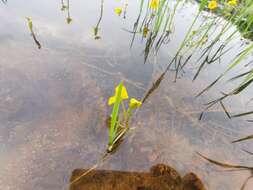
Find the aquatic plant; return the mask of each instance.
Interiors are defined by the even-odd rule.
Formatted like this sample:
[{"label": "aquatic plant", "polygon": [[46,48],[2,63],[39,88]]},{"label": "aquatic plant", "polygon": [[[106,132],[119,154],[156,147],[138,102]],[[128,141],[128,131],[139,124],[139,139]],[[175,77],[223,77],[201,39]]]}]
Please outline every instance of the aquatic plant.
[{"label": "aquatic plant", "polygon": [[[234,24],[238,27],[244,37],[253,33],[253,29],[249,33],[249,29],[253,23],[253,17],[249,14],[253,7],[253,1],[243,1],[239,2],[235,0],[219,1],[213,0],[201,0],[199,4],[199,8],[195,15],[191,24],[187,30],[186,33],[175,54],[162,74],[162,76],[173,66],[175,71],[175,82],[179,73],[184,71],[184,67],[188,64],[195,53],[201,52],[200,56],[195,63],[199,66],[193,78],[195,81],[203,69],[209,65],[213,64],[220,63],[223,56],[228,53],[232,49],[231,45],[236,36],[238,38],[238,30],[234,29]],[[173,27],[173,19],[181,3],[183,7],[184,0],[178,0],[174,3],[169,4],[167,0],[151,1],[146,1],[142,0],[140,3],[140,7],[138,16],[132,31],[128,31],[133,34],[131,45],[132,47],[136,34],[140,33],[145,40],[144,57],[144,64],[147,60],[153,49],[156,55],[162,44],[170,43],[170,35],[174,32]],[[251,71],[244,74],[237,76],[237,79],[245,77],[245,79],[242,83],[229,93],[223,93],[222,97],[207,104],[207,108],[205,110],[210,108],[217,103],[219,103],[226,114],[230,118],[251,114],[253,111],[235,115],[230,115],[223,103],[223,100],[241,92],[249,86],[253,80],[253,75]],[[212,87],[218,82],[231,70],[242,62],[252,51],[252,45],[250,44],[243,49],[239,54],[234,56],[228,68],[209,85],[196,95],[197,98]],[[163,78],[164,77],[159,77],[154,84],[158,84],[151,87],[148,96],[157,88]],[[204,19],[200,25],[199,21],[206,12],[210,12],[208,19]],[[225,23],[218,27],[216,23],[222,22]],[[142,22],[141,19],[144,11],[145,12]],[[146,3],[146,11],[144,8]],[[221,16],[226,19],[224,21]]]},{"label": "aquatic plant", "polygon": [[[247,178],[245,180],[242,185],[240,189],[243,190],[244,190],[247,184],[252,177],[253,179],[253,167],[249,166],[239,165],[224,163],[211,159],[198,152],[196,153],[202,158],[206,160],[212,164],[213,164],[226,169],[232,169],[227,171],[240,171],[247,170],[251,172],[250,176]],[[252,153],[248,151],[244,150],[247,153],[253,155],[253,153]]]},{"label": "aquatic plant", "polygon": [[71,16],[70,15],[70,1],[68,0],[67,1],[65,5],[64,0],[61,0],[61,6],[60,10],[63,11],[67,11],[67,15],[66,22],[67,24],[71,24],[73,20]]},{"label": "aquatic plant", "polygon": [[28,27],[30,31],[34,41],[36,44],[39,50],[40,48],[41,50],[41,45],[39,41],[38,41],[34,31],[33,28],[33,23],[31,18],[27,17],[26,18],[28,25]]},{"label": "aquatic plant", "polygon": [[117,145],[124,136],[129,129],[129,121],[131,118],[133,110],[141,106],[142,102],[135,99],[136,98],[131,98],[129,102],[128,108],[127,110],[123,101],[129,99],[126,87],[125,88],[124,84],[122,80],[117,87],[115,89],[115,94],[111,97],[108,100],[108,105],[114,105],[112,111],[110,124],[109,131],[109,139],[107,151],[112,152]]},{"label": "aquatic plant", "polygon": [[66,20],[67,24],[70,24],[73,20],[70,15],[70,4],[69,0],[67,0],[67,16]]},{"label": "aquatic plant", "polygon": [[104,4],[104,0],[101,0],[100,10],[100,14],[99,18],[95,27],[93,27],[93,31],[94,39],[97,40],[101,38],[101,36],[99,34],[99,30],[100,30],[99,26],[102,20],[103,16]]}]

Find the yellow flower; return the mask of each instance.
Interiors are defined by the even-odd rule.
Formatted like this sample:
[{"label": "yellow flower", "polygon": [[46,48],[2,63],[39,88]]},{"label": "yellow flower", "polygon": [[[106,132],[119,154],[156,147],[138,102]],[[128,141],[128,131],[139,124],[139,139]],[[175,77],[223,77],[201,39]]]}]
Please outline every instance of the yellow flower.
[{"label": "yellow flower", "polygon": [[149,31],[148,27],[145,26],[143,29],[143,37],[146,38]]},{"label": "yellow flower", "polygon": [[115,13],[119,16],[120,16],[122,12],[122,8],[120,7],[118,7],[114,9]]},{"label": "yellow flower", "polygon": [[115,95],[114,97],[113,95],[112,97],[110,97],[108,101],[108,105],[111,105],[115,103],[116,99]]},{"label": "yellow flower", "polygon": [[141,106],[142,104],[142,102],[135,99],[136,98],[131,98],[129,103],[129,107],[132,109],[134,109]]},{"label": "yellow flower", "polygon": [[159,0],[151,0],[150,4],[150,8],[154,10],[156,10],[157,9],[159,4]]},{"label": "yellow flower", "polygon": [[[108,105],[111,105],[115,103],[116,99],[116,95],[118,91],[119,86],[118,85],[115,89],[115,95],[109,98],[108,103]],[[124,99],[128,99],[128,94],[126,89],[124,85],[122,86],[121,95],[121,99],[124,100]]]},{"label": "yellow flower", "polygon": [[232,6],[236,6],[237,4],[237,0],[229,0],[228,3],[228,5]]},{"label": "yellow flower", "polygon": [[213,0],[209,2],[208,7],[211,11],[212,10],[216,9],[218,5],[216,0]]}]

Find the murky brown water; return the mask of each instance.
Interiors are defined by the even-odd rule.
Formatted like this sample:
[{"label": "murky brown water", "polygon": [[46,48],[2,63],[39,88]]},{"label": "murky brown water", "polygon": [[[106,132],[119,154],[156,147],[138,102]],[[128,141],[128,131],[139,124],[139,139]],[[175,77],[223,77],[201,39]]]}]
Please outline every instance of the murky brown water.
[{"label": "murky brown water", "polygon": [[[42,0],[32,1],[9,1],[6,5],[0,5],[0,15],[2,19],[0,26],[0,166],[0,189],[9,190],[37,190],[66,189],[72,171],[77,168],[89,168],[101,157],[105,150],[107,142],[107,130],[105,122],[110,110],[106,103],[113,90],[114,86],[120,79],[124,79],[129,92],[133,97],[141,98],[157,77],[160,72],[159,64],[165,64],[168,58],[166,49],[162,49],[158,59],[158,64],[153,64],[153,57],[147,64],[143,65],[142,44],[135,43],[133,49],[129,49],[131,35],[121,28],[131,28],[136,15],[137,5],[130,3],[129,15],[134,15],[126,20],[119,19],[113,12],[113,7],[117,6],[117,2],[109,1],[105,4],[104,17],[101,24],[101,33],[102,39],[95,41],[92,35],[92,27],[96,24],[99,14],[100,1],[89,2],[83,1],[71,1],[70,11],[73,21],[70,25],[66,24],[66,13],[60,11],[60,1],[46,1]],[[203,120],[198,122],[198,116],[205,106],[201,105],[217,95],[215,89],[207,95],[195,100],[194,95],[211,81],[212,75],[205,71],[200,79],[193,83],[187,76],[174,83],[172,73],[169,73],[159,88],[148,100],[134,117],[132,124],[136,129],[130,132],[118,151],[101,167],[105,169],[127,171],[147,171],[153,165],[157,163],[167,164],[177,169],[183,175],[191,171],[199,175],[203,180],[208,189],[228,190],[238,189],[249,174],[248,172],[225,172],[218,168],[211,165],[196,155],[196,150],[221,161],[247,165],[253,164],[253,158],[242,151],[242,147],[249,150],[252,143],[230,144],[233,140],[253,132],[250,124],[241,119],[228,120],[225,115],[219,107],[204,115]],[[38,50],[30,35],[26,24],[25,15],[33,19],[36,34],[42,45],[42,49]],[[226,103],[234,110],[245,110],[241,103],[245,97],[240,97]],[[177,36],[170,46],[172,53],[174,50],[173,45],[177,40]],[[253,189],[253,184],[249,183],[246,190]],[[183,24],[178,24],[182,31]],[[189,18],[182,17],[186,22]],[[215,66],[211,72],[216,72]]]}]

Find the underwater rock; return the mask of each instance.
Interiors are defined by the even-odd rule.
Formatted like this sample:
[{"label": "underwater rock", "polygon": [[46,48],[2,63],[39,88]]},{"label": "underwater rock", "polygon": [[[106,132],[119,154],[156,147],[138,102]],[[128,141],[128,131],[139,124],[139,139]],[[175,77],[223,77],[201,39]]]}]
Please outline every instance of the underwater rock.
[{"label": "underwater rock", "polygon": [[[150,168],[150,173],[138,172],[112,171],[106,170],[95,170],[85,176],[75,183],[70,186],[69,190],[206,190],[203,184],[196,174],[190,173],[186,175],[182,178],[176,170],[171,167],[164,164],[158,164]],[[77,169],[72,172],[70,182],[74,180],[79,176],[83,174],[87,170]]]}]

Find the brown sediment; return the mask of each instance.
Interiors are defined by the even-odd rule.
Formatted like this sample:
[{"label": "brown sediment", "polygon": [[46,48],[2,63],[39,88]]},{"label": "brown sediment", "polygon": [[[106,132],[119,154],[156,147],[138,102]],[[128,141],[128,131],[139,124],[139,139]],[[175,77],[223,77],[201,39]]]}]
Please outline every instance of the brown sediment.
[{"label": "brown sediment", "polygon": [[[70,190],[113,190],[161,190],[205,190],[204,186],[200,179],[193,173],[188,174],[182,178],[177,171],[169,166],[162,164],[158,164],[151,167],[150,172],[129,172],[123,171],[101,170],[96,170],[92,172],[83,178],[75,184],[71,184]],[[70,181],[75,180],[81,174],[87,170],[76,169],[72,173]]]}]

